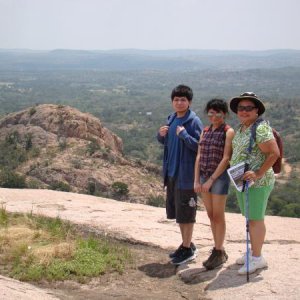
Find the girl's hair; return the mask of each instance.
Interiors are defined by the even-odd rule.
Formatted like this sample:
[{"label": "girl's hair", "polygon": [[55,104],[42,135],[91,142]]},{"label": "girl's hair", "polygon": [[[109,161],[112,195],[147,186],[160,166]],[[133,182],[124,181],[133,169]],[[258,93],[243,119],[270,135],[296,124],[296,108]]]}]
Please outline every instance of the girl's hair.
[{"label": "girl's hair", "polygon": [[222,99],[211,99],[206,105],[205,110],[204,110],[207,114],[210,109],[216,110],[214,111],[219,112],[221,111],[226,114],[228,114],[229,110],[228,109],[228,105],[226,101]]}]

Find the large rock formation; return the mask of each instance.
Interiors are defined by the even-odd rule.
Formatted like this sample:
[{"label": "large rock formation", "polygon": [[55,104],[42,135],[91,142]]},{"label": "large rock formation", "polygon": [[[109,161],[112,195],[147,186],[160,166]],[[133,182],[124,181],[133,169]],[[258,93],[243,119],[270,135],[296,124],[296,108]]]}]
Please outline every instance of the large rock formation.
[{"label": "large rock formation", "polygon": [[20,133],[21,137],[25,136],[27,134],[32,134],[32,142],[41,146],[52,146],[57,144],[61,138],[75,138],[90,141],[93,139],[102,147],[107,147],[118,154],[122,153],[123,147],[122,140],[102,125],[99,119],[88,113],[83,113],[76,109],[68,106],[45,104],[26,109],[20,112],[10,114],[0,121],[0,138],[16,130]]},{"label": "large rock formation", "polygon": [[[88,113],[83,113],[76,109],[68,106],[45,104],[29,108],[19,112],[9,114],[0,120],[0,142],[17,133],[18,143],[25,146],[30,138],[30,148],[35,150],[35,154],[29,156],[30,158],[18,166],[16,171],[26,176],[28,187],[41,188],[53,187],[57,189],[69,187],[71,191],[103,195],[107,197],[119,197],[126,201],[146,203],[149,197],[162,196],[161,180],[158,167],[127,159],[123,155],[123,144],[120,138],[102,125],[99,119]],[[129,194],[114,195],[112,184],[116,182],[124,183],[128,186]]]}]

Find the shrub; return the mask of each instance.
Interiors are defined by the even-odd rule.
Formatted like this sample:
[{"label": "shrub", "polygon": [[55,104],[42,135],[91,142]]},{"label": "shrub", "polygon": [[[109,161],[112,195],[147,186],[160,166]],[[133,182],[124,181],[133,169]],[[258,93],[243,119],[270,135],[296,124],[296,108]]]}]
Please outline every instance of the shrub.
[{"label": "shrub", "polygon": [[90,156],[94,154],[96,151],[100,150],[100,146],[99,145],[96,141],[95,139],[91,139],[90,143],[87,146],[87,152]]},{"label": "shrub", "polygon": [[19,131],[15,131],[11,133],[6,136],[5,141],[7,143],[13,145],[15,145],[20,142],[20,136],[18,132]]},{"label": "shrub", "polygon": [[32,107],[29,112],[30,117],[31,116],[35,114],[36,112],[36,108],[34,107]]},{"label": "shrub", "polygon": [[280,211],[279,215],[281,216],[288,217],[292,217],[296,218],[300,216],[300,204],[298,203],[291,203],[287,205]]},{"label": "shrub", "polygon": [[81,169],[82,167],[82,163],[80,159],[75,158],[73,159],[72,159],[71,163],[74,168],[77,169]]},{"label": "shrub", "polygon": [[18,167],[19,165],[27,160],[27,155],[26,151],[23,146],[17,143],[18,144],[13,144],[9,143],[12,142],[13,138],[12,137],[11,141],[9,137],[10,142],[8,142],[0,143],[0,166],[4,167],[8,169],[12,170]]},{"label": "shrub", "polygon": [[66,149],[67,145],[67,141],[65,137],[59,137],[58,141],[60,150],[62,151]]},{"label": "shrub", "polygon": [[69,192],[71,189],[70,185],[67,183],[59,181],[56,181],[50,184],[50,189],[55,190]]},{"label": "shrub", "polygon": [[2,225],[6,226],[8,223],[8,214],[5,207],[4,207],[2,203],[2,207],[0,209],[0,226]]},{"label": "shrub", "polygon": [[115,194],[120,196],[124,196],[128,195],[129,191],[128,189],[128,185],[126,183],[120,182],[114,182],[112,185],[112,189]]},{"label": "shrub", "polygon": [[27,186],[29,189],[37,189],[41,188],[41,183],[38,181],[34,179],[30,179],[29,181],[28,179]]},{"label": "shrub", "polygon": [[24,188],[26,187],[25,176],[21,175],[18,174],[12,171],[6,170],[2,170],[0,173],[0,186],[6,188]]},{"label": "shrub", "polygon": [[236,196],[235,189],[232,187],[230,187],[228,196],[227,200],[226,209],[227,212],[232,212],[239,213],[240,211],[240,210],[237,199],[236,200]]},{"label": "shrub", "polygon": [[26,134],[25,137],[25,149],[27,150],[31,149],[33,144],[32,143],[32,134]]},{"label": "shrub", "polygon": [[156,196],[152,195],[147,199],[147,204],[151,206],[160,207],[165,207],[165,201],[164,197],[160,196]]},{"label": "shrub", "polygon": [[41,151],[40,152],[40,148],[36,147],[32,147],[30,151],[31,158],[32,157],[38,157],[39,156]]},{"label": "shrub", "polygon": [[93,181],[89,180],[88,183],[88,188],[87,186],[88,194],[93,195],[95,194],[96,190],[96,185],[95,181]]}]

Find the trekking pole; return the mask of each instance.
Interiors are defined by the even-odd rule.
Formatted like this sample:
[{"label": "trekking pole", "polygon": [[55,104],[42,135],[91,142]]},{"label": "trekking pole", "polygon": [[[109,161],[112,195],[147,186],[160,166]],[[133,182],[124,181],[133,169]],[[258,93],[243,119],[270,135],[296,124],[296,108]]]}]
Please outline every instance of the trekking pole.
[{"label": "trekking pole", "polygon": [[247,278],[247,282],[249,282],[249,183],[247,179],[245,186],[246,192],[246,205],[245,209],[246,225],[246,262]]}]

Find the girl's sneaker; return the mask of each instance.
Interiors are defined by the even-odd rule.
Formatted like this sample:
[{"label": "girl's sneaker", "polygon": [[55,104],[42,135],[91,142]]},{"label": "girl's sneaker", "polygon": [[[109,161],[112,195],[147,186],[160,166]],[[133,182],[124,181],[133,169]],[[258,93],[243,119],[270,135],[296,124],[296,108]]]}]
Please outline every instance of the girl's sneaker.
[{"label": "girl's sneaker", "polygon": [[227,261],[228,257],[228,256],[225,251],[226,250],[217,250],[214,248],[212,253],[211,255],[205,264],[206,265],[204,265],[207,270],[212,270],[216,268],[220,267]]}]

